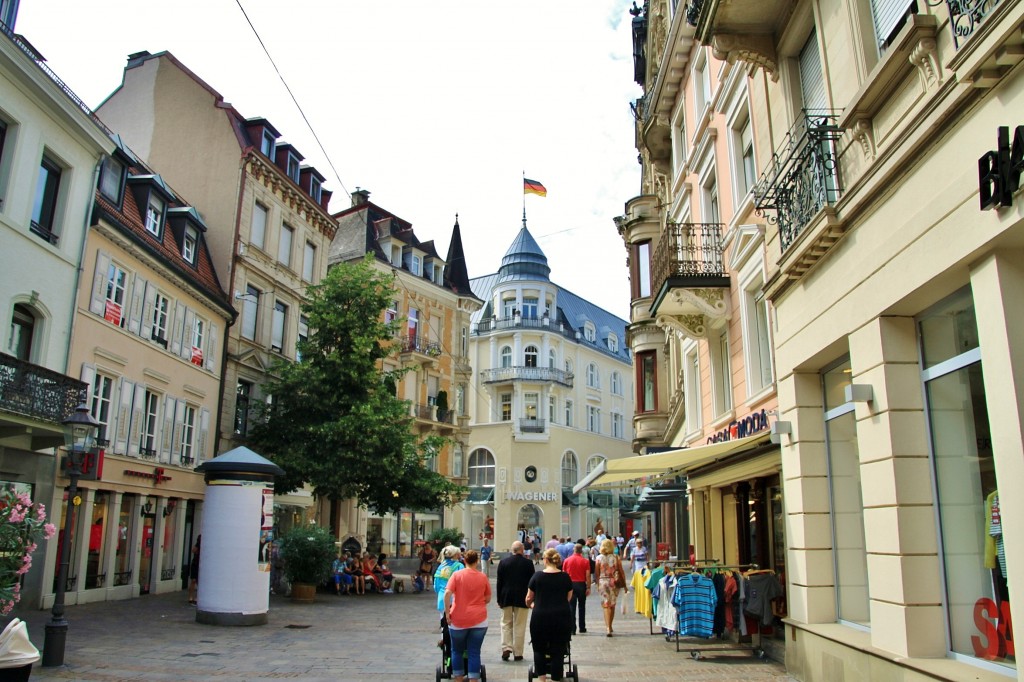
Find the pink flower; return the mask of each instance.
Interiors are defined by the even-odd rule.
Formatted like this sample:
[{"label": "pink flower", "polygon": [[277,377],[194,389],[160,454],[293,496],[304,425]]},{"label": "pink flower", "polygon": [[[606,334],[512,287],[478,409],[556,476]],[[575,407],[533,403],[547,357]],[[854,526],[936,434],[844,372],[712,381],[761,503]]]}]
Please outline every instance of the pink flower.
[{"label": "pink flower", "polygon": [[26,506],[32,506],[32,503],[31,499],[27,493],[21,493],[16,496],[20,503]]},{"label": "pink flower", "polygon": [[11,511],[8,519],[10,523],[15,524],[22,523],[25,519],[26,513],[23,507],[19,505],[14,507]]},{"label": "pink flower", "polygon": [[25,549],[26,553],[30,554],[34,552],[37,548],[37,544],[34,542],[28,545]]},{"label": "pink flower", "polygon": [[37,504],[36,507],[36,516],[38,521],[44,521],[46,517],[44,504]]},{"label": "pink flower", "polygon": [[48,540],[51,539],[56,532],[56,528],[54,524],[50,523],[44,524],[44,538]]}]

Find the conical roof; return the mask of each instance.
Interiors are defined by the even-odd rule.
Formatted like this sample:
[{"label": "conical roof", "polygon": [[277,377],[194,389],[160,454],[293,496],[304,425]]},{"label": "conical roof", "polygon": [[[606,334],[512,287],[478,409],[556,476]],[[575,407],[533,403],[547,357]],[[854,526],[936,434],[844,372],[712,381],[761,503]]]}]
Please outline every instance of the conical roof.
[{"label": "conical roof", "polygon": [[524,225],[513,241],[502,260],[498,275],[498,282],[518,280],[549,281],[550,268],[545,255],[527,228],[524,221]]},{"label": "conical roof", "polygon": [[457,215],[446,260],[446,267],[444,273],[444,284],[460,295],[473,295],[470,287],[467,267],[463,247],[459,222]]}]

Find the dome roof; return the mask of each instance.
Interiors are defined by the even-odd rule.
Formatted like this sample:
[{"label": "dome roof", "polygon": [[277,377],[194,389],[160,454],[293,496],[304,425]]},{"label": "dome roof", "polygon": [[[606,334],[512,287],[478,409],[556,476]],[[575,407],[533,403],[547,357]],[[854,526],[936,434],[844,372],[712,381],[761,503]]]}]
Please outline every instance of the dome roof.
[{"label": "dome roof", "polygon": [[550,268],[546,257],[526,227],[524,219],[524,225],[513,241],[503,258],[498,273],[498,282],[521,280],[549,281]]}]

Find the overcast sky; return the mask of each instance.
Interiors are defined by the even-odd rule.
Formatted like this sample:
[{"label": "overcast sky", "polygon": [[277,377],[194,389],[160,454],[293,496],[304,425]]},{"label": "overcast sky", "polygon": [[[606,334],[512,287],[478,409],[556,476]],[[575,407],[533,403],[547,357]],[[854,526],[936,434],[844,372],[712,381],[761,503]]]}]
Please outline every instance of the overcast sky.
[{"label": "overcast sky", "polygon": [[546,185],[548,197],[526,196],[528,227],[548,257],[554,282],[628,320],[629,296],[625,249],[612,220],[640,189],[629,103],[642,93],[632,80],[629,0],[517,0],[513,1],[345,0],[239,0],[327,151],[325,157],[234,0],[106,0],[100,4],[69,0],[22,0],[17,28],[44,56],[52,69],[94,109],[120,82],[128,53],[169,51],[218,91],[246,117],[264,116],[329,179],[324,185],[333,191],[332,212],[349,207],[349,193],[359,187],[372,191],[371,201],[411,222],[420,240],[434,239],[442,256],[446,253],[454,219],[458,212],[470,277],[493,273],[523,222],[522,174]]}]

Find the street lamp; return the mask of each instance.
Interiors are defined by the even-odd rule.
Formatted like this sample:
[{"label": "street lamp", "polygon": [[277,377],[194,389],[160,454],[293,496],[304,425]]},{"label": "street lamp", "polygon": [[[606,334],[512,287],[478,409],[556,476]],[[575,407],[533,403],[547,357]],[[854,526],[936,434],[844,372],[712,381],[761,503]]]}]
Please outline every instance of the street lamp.
[{"label": "street lamp", "polygon": [[68,622],[64,617],[64,602],[71,547],[71,538],[75,525],[73,517],[79,477],[83,475],[88,464],[88,457],[95,447],[99,424],[91,415],[88,406],[80,403],[72,415],[63,421],[67,456],[61,461],[61,465],[70,480],[64,522],[64,531],[60,545],[60,562],[51,619],[45,626],[44,644],[41,666],[54,667],[63,665]]}]

